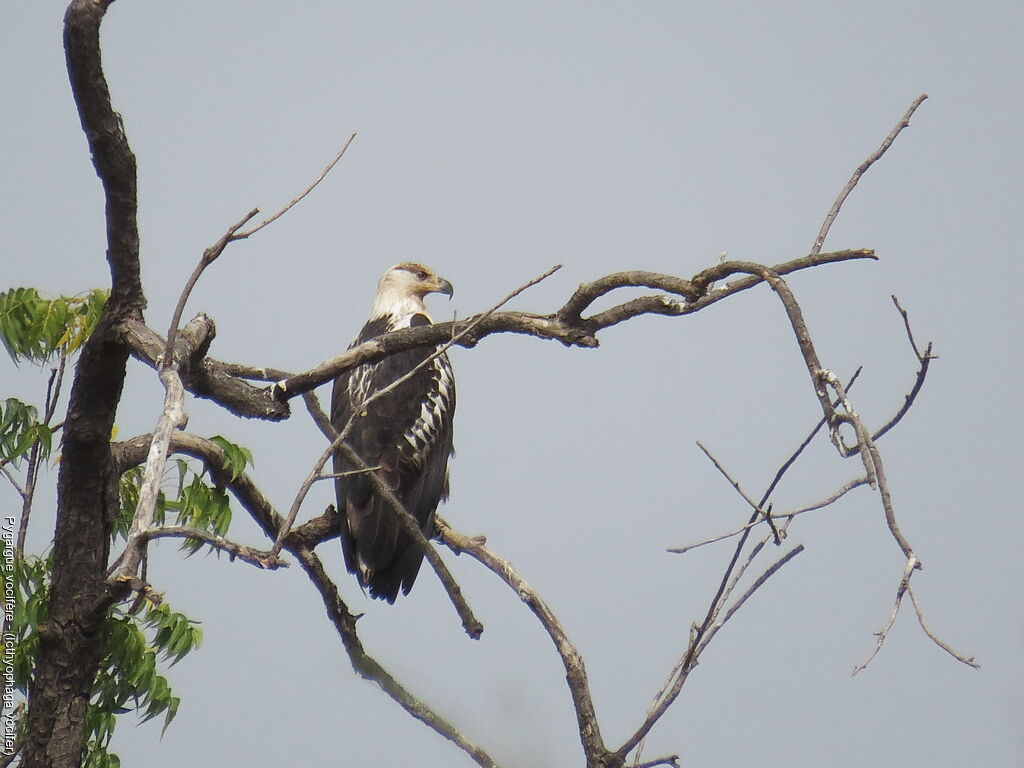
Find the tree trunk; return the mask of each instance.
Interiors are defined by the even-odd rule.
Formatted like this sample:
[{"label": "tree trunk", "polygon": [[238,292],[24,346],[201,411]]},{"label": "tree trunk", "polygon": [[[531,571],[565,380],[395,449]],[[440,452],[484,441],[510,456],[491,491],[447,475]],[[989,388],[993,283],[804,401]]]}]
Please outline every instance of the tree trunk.
[{"label": "tree trunk", "polygon": [[30,690],[21,766],[27,768],[78,768],[85,743],[85,714],[102,654],[103,622],[111,605],[121,596],[107,585],[105,572],[109,553],[111,524],[118,507],[118,481],[109,440],[122,390],[129,351],[119,332],[120,321],[141,316],[145,303],[140,280],[135,160],[117,114],[112,109],[100,55],[99,26],[111,0],[73,0],[65,16],[64,42],[71,86],[97,174],[103,185],[106,203],[107,258],[112,276],[111,295],[97,328],[84,345],[75,372],[62,441],[52,579],[48,619],[39,627],[40,651]]}]

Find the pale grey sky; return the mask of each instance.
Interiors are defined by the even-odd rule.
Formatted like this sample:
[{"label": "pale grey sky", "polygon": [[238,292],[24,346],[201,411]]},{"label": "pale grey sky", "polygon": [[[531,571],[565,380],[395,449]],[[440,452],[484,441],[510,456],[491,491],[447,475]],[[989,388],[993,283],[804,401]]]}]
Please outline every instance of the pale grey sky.
[{"label": "pale grey sky", "polygon": [[[916,369],[889,294],[898,294],[921,342],[934,339],[939,356],[912,414],[880,444],[903,528],[926,566],[913,580],[934,630],[984,665],[974,672],[942,653],[904,612],[872,667],[850,679],[888,615],[904,562],[869,491],[795,522],[788,542],[807,546],[718,636],[675,707],[649,737],[645,757],[679,752],[684,766],[1019,766],[1024,764],[1024,611],[1018,493],[1021,419],[1018,398],[1021,263],[1010,230],[1022,203],[1022,5],[992,1],[949,10],[932,3],[406,3],[116,2],[103,26],[107,76],[139,163],[143,269],[151,325],[162,330],[199,253],[253,205],[274,210],[306,185],[354,130],[359,134],[345,159],[309,199],[253,240],[233,246],[203,278],[188,307],[216,318],[214,357],[299,371],[343,350],[365,320],[378,274],[396,261],[420,259],[455,284],[454,302],[433,304],[439,318],[476,313],[556,262],[565,269],[513,303],[524,311],[551,312],[579,282],[625,268],[689,275],[727,255],[771,264],[805,254],[838,190],[922,91],[931,94],[888,155],[863,178],[833,229],[825,248],[875,247],[881,260],[820,269],[791,279],[825,365],[844,376],[865,365],[852,399],[869,426],[883,424],[901,403]],[[694,445],[701,439],[756,496],[818,417],[816,403],[779,302],[764,286],[685,319],[644,318],[604,333],[599,351],[569,350],[527,338],[495,337],[452,356],[460,391],[451,500],[440,512],[463,532],[482,533],[548,600],[585,656],[606,741],[616,745],[636,727],[713,591],[728,555],[728,544],[676,556],[663,550],[734,528],[748,512]],[[161,741],[158,724],[120,723],[113,746],[127,765],[470,765],[468,759],[355,675],[302,572],[263,573],[210,556],[183,560],[172,544],[157,547],[149,575],[176,608],[203,622],[205,645],[169,672],[182,709]],[[505,766],[579,766],[581,753],[561,665],[541,627],[511,593],[467,557],[446,559],[487,629],[479,643],[467,639],[435,578],[425,569],[411,595],[392,607],[364,599],[332,543],[320,548],[376,657]],[[61,43],[62,2],[39,0],[13,8],[0,35],[4,113],[2,288],[21,284],[66,294],[105,284],[102,201],[67,86]],[[246,443],[257,457],[253,477],[284,510],[324,444],[301,410],[288,424],[238,423],[204,402],[190,401],[190,430]],[[778,491],[777,510],[821,498],[858,471],[821,442]],[[118,421],[122,436],[149,431],[160,409],[160,388],[150,370],[134,366]],[[30,373],[0,362],[4,396],[36,397]],[[257,529],[238,513],[232,536],[258,546]],[[332,498],[328,487],[316,488],[302,515],[317,515]],[[42,543],[51,497],[42,496],[35,542]]]}]

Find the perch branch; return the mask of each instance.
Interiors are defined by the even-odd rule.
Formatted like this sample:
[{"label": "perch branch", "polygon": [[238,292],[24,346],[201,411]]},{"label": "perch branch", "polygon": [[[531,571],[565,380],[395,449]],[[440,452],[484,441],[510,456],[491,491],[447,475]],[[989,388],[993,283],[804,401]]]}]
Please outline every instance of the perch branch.
[{"label": "perch branch", "polygon": [[[671,276],[645,272],[621,273],[604,286],[630,287],[620,275],[630,275],[641,281],[635,287],[656,287],[664,291],[702,297],[688,303],[659,296],[634,300],[589,317],[576,320],[562,316],[565,308],[552,315],[539,315],[522,312],[497,312],[492,310],[466,319],[395,331],[377,337],[301,373],[285,378],[268,391],[278,401],[293,398],[332,380],[345,371],[408,349],[445,343],[456,339],[459,346],[471,347],[487,336],[498,333],[516,333],[557,340],[568,346],[596,347],[598,342],[595,334],[602,329],[645,313],[680,315],[690,314],[730,295],[754,287],[765,280],[766,267],[750,262],[729,261],[704,270],[688,282]],[[803,257],[774,266],[770,271],[780,275],[825,264],[858,259],[875,259],[874,252],[869,250],[854,250]],[[704,296],[708,284],[735,274],[751,275]],[[584,288],[584,297],[591,301],[604,294]],[[688,293],[681,293],[680,281],[692,284]]]}]

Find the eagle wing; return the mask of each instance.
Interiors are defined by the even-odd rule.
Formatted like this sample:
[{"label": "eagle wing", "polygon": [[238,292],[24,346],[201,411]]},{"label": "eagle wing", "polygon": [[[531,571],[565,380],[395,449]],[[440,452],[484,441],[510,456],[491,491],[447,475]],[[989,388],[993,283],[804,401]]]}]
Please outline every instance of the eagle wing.
[{"label": "eagle wing", "polygon": [[[353,419],[347,442],[370,468],[393,491],[427,536],[431,536],[436,506],[448,493],[447,462],[452,452],[452,421],[455,405],[454,377],[446,354],[438,356],[397,387],[363,407],[364,401],[417,367],[437,350],[432,347],[402,351],[374,364],[362,365],[336,378],[332,395],[331,421],[340,432]],[[408,595],[420,568],[423,552],[402,529],[393,509],[374,490],[372,482],[365,474],[351,474],[335,479],[341,526],[341,540],[347,568],[373,596],[393,603],[399,590]],[[369,322],[354,343],[355,346],[388,330],[385,318]],[[334,460],[335,473],[350,472],[356,468],[336,454]],[[414,315],[411,325],[426,325],[431,321],[424,315]]]}]

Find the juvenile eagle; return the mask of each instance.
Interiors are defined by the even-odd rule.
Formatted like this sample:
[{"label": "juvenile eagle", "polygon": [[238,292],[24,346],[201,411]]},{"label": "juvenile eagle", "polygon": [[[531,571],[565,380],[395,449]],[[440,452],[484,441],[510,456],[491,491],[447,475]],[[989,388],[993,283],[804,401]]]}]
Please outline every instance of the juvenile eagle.
[{"label": "juvenile eagle", "polygon": [[[339,433],[353,419],[347,442],[364,461],[393,492],[430,538],[437,503],[448,496],[447,462],[452,452],[452,428],[456,399],[452,369],[447,354],[439,355],[389,392],[365,405],[368,399],[409,372],[437,351],[435,346],[396,353],[376,363],[364,364],[338,376],[332,390],[331,421]],[[373,597],[394,603],[399,590],[408,595],[420,568],[423,552],[401,528],[395,511],[376,493],[368,475],[356,473],[335,478],[343,551],[347,569]],[[432,324],[423,300],[428,293],[453,294],[452,284],[421,264],[405,262],[388,269],[380,279],[369,319],[351,346],[353,347],[389,331]],[[356,468],[336,454],[333,465],[336,473],[349,472]]]}]

